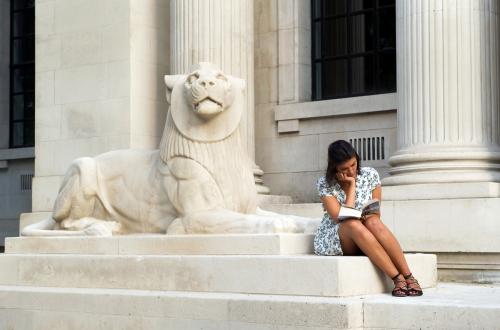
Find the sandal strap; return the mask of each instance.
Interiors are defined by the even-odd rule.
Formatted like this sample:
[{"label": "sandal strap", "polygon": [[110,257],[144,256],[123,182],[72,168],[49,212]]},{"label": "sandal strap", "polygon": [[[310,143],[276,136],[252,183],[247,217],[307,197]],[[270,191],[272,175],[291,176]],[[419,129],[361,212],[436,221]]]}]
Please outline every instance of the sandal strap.
[{"label": "sandal strap", "polygon": [[417,279],[414,277],[412,273],[409,274],[405,276],[404,274],[403,276],[406,281],[410,281],[418,283]]},{"label": "sandal strap", "polygon": [[400,273],[396,274],[394,277],[390,278],[394,281],[396,281],[399,277],[399,276],[403,274]]},{"label": "sandal strap", "polygon": [[401,289],[406,290],[408,287],[406,281],[398,279],[394,280],[395,289]]},{"label": "sandal strap", "polygon": [[417,283],[418,285],[418,281],[411,273],[410,275],[404,276],[406,282],[409,283],[407,282],[413,283]]},{"label": "sandal strap", "polygon": [[417,279],[415,279],[411,273],[409,275],[405,276],[404,276],[406,281],[408,290],[418,291],[422,291],[422,289]]},{"label": "sandal strap", "polygon": [[406,280],[403,275],[403,280],[400,276],[403,274],[399,273],[396,276],[392,277],[395,286],[394,287],[392,291],[392,294],[398,296],[404,296],[408,295],[408,286]]},{"label": "sandal strap", "polygon": [[395,293],[396,295],[405,296],[408,294],[408,290],[406,286],[400,286],[396,285],[393,289],[392,292],[393,296]]}]

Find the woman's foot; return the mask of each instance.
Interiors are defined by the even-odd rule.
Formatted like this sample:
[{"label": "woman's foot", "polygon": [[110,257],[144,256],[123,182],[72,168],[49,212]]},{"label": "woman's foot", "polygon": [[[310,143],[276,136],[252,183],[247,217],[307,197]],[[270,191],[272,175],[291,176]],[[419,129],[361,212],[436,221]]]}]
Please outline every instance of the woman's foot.
[{"label": "woman's foot", "polygon": [[392,291],[392,295],[396,297],[404,297],[408,295],[408,290],[407,283],[405,279],[402,274],[398,274],[392,278],[393,281],[395,286],[393,290]]},{"label": "woman's foot", "polygon": [[422,296],[423,294],[422,288],[420,286],[418,282],[413,276],[411,273],[409,274],[404,276],[407,288],[407,295],[410,296]]}]

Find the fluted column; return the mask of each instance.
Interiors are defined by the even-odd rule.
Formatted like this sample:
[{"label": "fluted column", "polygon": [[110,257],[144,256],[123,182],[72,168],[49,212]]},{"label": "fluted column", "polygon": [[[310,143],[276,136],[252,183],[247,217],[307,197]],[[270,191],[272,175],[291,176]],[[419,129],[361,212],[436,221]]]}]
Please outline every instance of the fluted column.
[{"label": "fluted column", "polygon": [[200,62],[210,62],[215,64],[228,74],[245,79],[246,83],[247,107],[242,124],[242,136],[247,146],[249,155],[254,159],[255,148],[254,143],[254,85],[253,10],[253,0],[171,0],[171,70],[173,74],[187,73],[193,64]]},{"label": "fluted column", "polygon": [[398,151],[390,160],[392,175],[384,180],[385,185],[444,182],[500,182],[500,128],[499,102],[500,94],[499,67],[499,40],[498,0],[397,0],[397,29],[398,113]]},{"label": "fluted column", "polygon": [[[199,62],[210,62],[219,66],[226,73],[246,80],[246,107],[240,128],[243,142],[251,159],[255,161],[254,105],[254,42],[253,19],[253,0],[171,0],[171,73],[187,73],[192,65]],[[269,193],[268,188],[258,184],[258,191],[262,193]],[[262,176],[262,171],[256,166],[254,171],[257,176]],[[258,177],[256,182],[262,183]]]}]

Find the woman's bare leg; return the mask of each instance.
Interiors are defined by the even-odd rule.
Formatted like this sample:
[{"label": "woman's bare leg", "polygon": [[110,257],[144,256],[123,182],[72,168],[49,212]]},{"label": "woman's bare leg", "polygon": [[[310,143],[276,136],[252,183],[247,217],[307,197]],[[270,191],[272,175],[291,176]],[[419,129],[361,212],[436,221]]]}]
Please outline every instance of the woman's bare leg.
[{"label": "woman's bare leg", "polygon": [[399,243],[395,237],[392,233],[383,223],[378,215],[374,215],[367,218],[363,223],[363,224],[373,235],[382,246],[392,261],[392,262],[401,274],[406,275],[410,274],[411,272],[408,265],[403,253],[402,249]]},{"label": "woman's bare leg", "polygon": [[339,235],[342,249],[345,255],[355,255],[359,248],[365,253],[368,258],[386,274],[392,278],[399,274],[398,270],[387,253],[374,235],[358,220],[346,220],[340,224]]}]

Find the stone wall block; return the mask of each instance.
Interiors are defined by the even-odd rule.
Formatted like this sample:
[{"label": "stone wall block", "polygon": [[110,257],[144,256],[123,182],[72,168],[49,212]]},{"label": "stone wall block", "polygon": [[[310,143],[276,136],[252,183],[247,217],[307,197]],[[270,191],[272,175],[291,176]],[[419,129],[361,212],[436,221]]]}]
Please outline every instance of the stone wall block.
[{"label": "stone wall block", "polygon": [[62,46],[61,37],[57,35],[46,36],[44,35],[37,35],[35,43],[35,60],[36,64],[35,69],[37,73],[59,69],[61,66],[62,59],[61,61]]},{"label": "stone wall block", "polygon": [[55,102],[55,75],[54,71],[49,71],[45,72],[40,72],[36,74],[35,81],[35,101],[36,107],[54,106]]},{"label": "stone wall block", "polygon": [[61,106],[57,105],[53,105],[55,106],[37,107],[35,117],[36,115],[35,126],[35,141],[51,141],[59,139],[61,134]]}]

